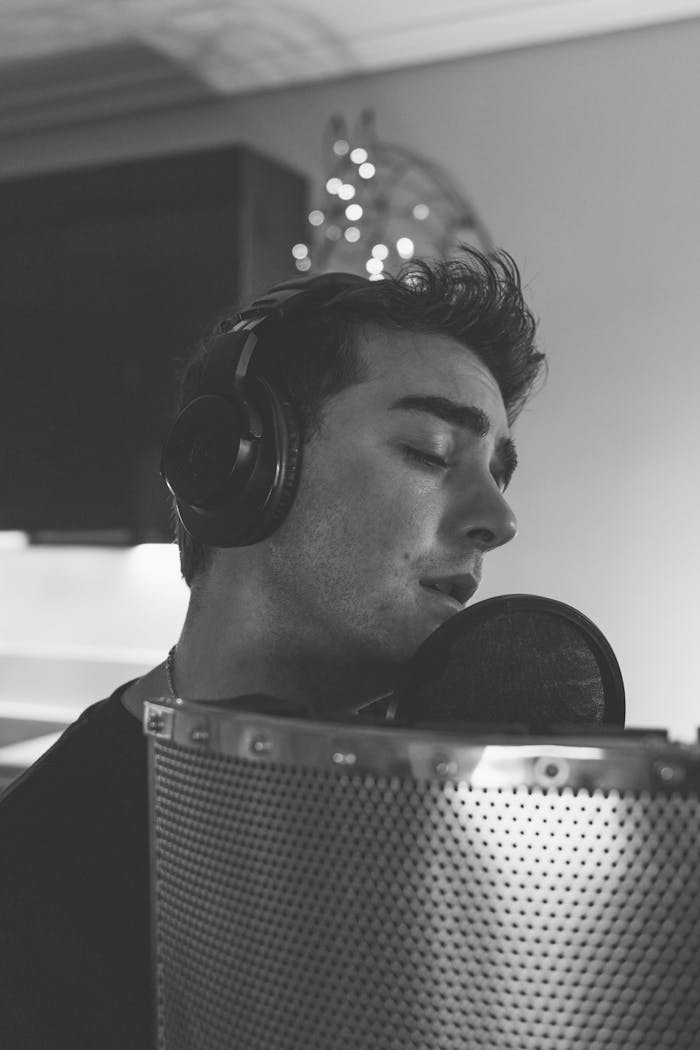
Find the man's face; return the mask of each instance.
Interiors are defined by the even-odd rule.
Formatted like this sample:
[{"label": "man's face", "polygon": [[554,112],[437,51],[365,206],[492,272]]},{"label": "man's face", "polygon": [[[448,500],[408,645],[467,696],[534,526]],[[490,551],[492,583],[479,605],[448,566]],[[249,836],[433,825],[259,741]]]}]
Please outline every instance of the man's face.
[{"label": "man's face", "polygon": [[[514,459],[503,401],[496,380],[478,357],[448,336],[386,331],[371,327],[358,342],[369,365],[369,380],[346,389],[326,404],[323,431],[304,448],[299,488],[288,517],[267,542],[265,586],[305,653],[385,670],[407,660],[432,631],[459,610],[449,599],[421,585],[421,580],[470,574],[479,580],[483,553],[514,538],[517,522],[502,492]],[[391,407],[403,398],[431,396],[470,406],[465,427],[454,425],[424,410]]]}]

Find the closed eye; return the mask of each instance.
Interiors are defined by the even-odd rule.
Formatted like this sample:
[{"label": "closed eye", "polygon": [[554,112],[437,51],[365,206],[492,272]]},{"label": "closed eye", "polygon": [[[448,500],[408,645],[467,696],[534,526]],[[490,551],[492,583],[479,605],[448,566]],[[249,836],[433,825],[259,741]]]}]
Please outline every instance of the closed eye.
[{"label": "closed eye", "polygon": [[[431,454],[409,446],[402,446],[403,451],[407,458],[412,461],[421,463],[424,466],[432,470],[443,469],[448,469],[450,465],[447,461],[437,455]],[[502,495],[505,492],[509,483],[509,478],[504,481],[502,478],[493,476]]]},{"label": "closed eye", "polygon": [[438,456],[407,446],[403,446],[404,453],[410,460],[418,462],[433,469],[437,468],[444,469],[450,465],[445,460]]}]

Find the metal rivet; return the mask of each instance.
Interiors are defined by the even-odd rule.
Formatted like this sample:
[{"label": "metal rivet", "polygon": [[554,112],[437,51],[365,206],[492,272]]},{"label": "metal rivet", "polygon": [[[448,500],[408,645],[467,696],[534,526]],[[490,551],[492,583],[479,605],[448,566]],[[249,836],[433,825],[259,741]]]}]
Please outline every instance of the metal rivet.
[{"label": "metal rivet", "polygon": [[685,769],[683,766],[660,760],[654,763],[654,771],[661,781],[667,783],[682,781],[685,777]]},{"label": "metal rivet", "polygon": [[355,765],[357,758],[356,754],[349,752],[346,753],[342,752],[335,752],[332,756],[332,760],[335,764],[344,765]]},{"label": "metal rivet", "polygon": [[165,720],[163,715],[158,712],[152,712],[148,715],[147,724],[147,731],[155,734],[163,732],[165,725]]},{"label": "metal rivet", "polygon": [[250,744],[250,749],[253,753],[258,754],[269,752],[272,746],[270,739],[262,735],[258,735],[253,737]]},{"label": "metal rivet", "polygon": [[458,767],[457,763],[443,756],[438,756],[434,761],[434,771],[439,776],[452,776],[456,775],[458,771]]},{"label": "metal rivet", "polygon": [[535,782],[544,788],[561,787],[569,780],[570,774],[569,762],[564,758],[554,758],[546,756],[541,756],[534,761],[533,771]]}]

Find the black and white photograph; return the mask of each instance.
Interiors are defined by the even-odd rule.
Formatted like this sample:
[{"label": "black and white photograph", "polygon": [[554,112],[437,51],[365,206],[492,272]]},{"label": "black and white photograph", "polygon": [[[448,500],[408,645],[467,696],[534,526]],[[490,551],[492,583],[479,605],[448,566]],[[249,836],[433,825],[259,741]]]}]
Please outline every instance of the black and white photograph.
[{"label": "black and white photograph", "polygon": [[0,0],[0,1050],[700,1050],[700,672],[697,665],[700,493],[700,0]]}]

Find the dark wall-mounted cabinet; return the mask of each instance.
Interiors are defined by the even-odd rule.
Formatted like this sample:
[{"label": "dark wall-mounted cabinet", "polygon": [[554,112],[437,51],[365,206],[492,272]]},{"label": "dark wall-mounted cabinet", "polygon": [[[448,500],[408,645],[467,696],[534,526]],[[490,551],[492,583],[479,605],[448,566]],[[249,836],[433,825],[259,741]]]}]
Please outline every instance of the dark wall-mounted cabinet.
[{"label": "dark wall-mounted cabinet", "polygon": [[294,276],[290,246],[304,237],[308,195],[305,177],[244,147],[232,147],[0,182],[0,328],[2,343],[2,412],[0,416],[0,528],[26,531],[36,540],[130,543],[171,539],[168,499],[158,473],[161,446],[172,418],[175,364],[220,313],[246,303],[277,281]]}]

